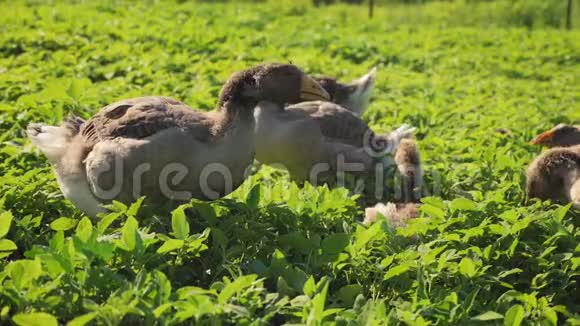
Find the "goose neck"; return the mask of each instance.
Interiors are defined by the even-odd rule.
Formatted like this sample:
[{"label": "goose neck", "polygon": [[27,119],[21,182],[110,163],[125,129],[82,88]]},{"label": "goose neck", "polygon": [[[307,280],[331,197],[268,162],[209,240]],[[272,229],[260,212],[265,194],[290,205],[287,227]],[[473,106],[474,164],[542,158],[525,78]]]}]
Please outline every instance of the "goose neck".
[{"label": "goose neck", "polygon": [[224,105],[219,111],[220,116],[214,128],[214,132],[213,133],[217,136],[222,136],[234,129],[252,129],[255,123],[253,113],[253,107],[238,106],[230,102]]}]

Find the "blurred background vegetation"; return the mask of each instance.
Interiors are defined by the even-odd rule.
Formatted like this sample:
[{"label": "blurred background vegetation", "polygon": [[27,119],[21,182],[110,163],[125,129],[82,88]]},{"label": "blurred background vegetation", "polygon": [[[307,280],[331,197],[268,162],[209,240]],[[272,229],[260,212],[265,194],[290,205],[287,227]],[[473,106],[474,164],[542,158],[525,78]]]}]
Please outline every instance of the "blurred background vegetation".
[{"label": "blurred background vegetation", "polygon": [[[373,0],[374,10],[376,19],[381,19],[381,12],[389,11],[399,13],[398,17],[406,17],[418,23],[426,23],[436,21],[445,21],[451,25],[513,27],[542,28],[548,27],[557,28],[567,28],[567,12],[570,5],[573,9],[571,15],[571,28],[578,28],[580,24],[580,0]],[[294,4],[301,2],[305,5],[312,5],[320,6],[333,4],[356,5],[369,6],[371,0],[285,0]],[[241,0],[245,2],[268,2],[268,0]],[[217,0],[221,2],[239,2],[240,0]],[[206,0],[203,2],[216,2],[216,0]]]}]

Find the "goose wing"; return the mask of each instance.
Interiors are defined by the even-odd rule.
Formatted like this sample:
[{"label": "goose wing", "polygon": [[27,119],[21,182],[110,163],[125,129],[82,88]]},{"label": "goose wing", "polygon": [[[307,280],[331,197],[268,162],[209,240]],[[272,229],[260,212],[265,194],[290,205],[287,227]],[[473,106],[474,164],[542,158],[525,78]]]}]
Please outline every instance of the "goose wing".
[{"label": "goose wing", "polygon": [[166,97],[141,97],[119,101],[107,106],[80,126],[80,134],[82,141],[86,147],[91,148],[99,142],[117,138],[125,138],[142,139],[153,135],[163,130],[170,128],[186,129],[192,136],[200,141],[208,141],[211,136],[211,131],[212,120],[210,116],[204,113],[193,110],[186,105],[174,99]]},{"label": "goose wing", "polygon": [[287,107],[285,111],[302,111],[309,115],[311,119],[315,121],[326,139],[336,141],[356,147],[363,147],[367,141],[374,139],[375,135],[366,123],[350,111],[336,104],[329,102],[313,101],[311,102],[304,102]]}]

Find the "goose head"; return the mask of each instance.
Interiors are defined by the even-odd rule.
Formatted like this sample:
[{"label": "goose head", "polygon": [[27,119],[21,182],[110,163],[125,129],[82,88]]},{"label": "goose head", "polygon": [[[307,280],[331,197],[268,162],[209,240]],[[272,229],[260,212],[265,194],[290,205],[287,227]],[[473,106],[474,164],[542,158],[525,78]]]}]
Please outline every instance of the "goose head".
[{"label": "goose head", "polygon": [[234,73],[222,88],[218,104],[218,108],[226,108],[234,106],[245,108],[250,111],[260,102],[265,101],[274,103],[282,106],[287,103],[295,103],[303,101],[314,101],[316,100],[327,101],[331,98],[321,85],[296,66],[291,64],[263,64],[240,72]]},{"label": "goose head", "polygon": [[575,145],[580,144],[580,127],[564,124],[559,124],[553,128],[538,135],[532,140],[532,144],[545,146],[550,147],[566,147]]},{"label": "goose head", "polygon": [[368,106],[375,79],[376,72],[376,68],[373,68],[366,74],[360,78],[355,80],[348,84],[344,84],[333,78],[325,77],[321,77],[317,78],[318,83],[331,95],[331,101],[351,110],[357,115],[361,115],[364,113]]}]

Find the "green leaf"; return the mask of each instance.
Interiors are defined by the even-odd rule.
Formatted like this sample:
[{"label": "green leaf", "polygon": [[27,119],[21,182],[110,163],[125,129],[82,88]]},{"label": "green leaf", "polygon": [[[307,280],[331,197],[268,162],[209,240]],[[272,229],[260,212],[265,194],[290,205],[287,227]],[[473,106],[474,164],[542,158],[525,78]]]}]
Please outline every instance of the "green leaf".
[{"label": "green leaf", "polygon": [[210,295],[217,295],[216,290],[214,289],[209,289],[211,290],[200,288],[201,287],[190,286],[186,286],[176,290],[176,294],[178,299],[180,300],[184,300],[191,297],[195,296]]},{"label": "green leaf", "polygon": [[469,278],[470,278],[474,277],[477,273],[476,266],[474,262],[470,258],[466,257],[465,257],[463,258],[462,258],[459,264],[459,269],[460,273]]},{"label": "green leaf", "polygon": [[7,316],[10,311],[10,306],[4,306],[0,311],[0,320],[6,319]]},{"label": "green leaf", "polygon": [[390,268],[387,272],[386,272],[383,279],[386,280],[387,280],[400,275],[406,272],[410,269],[410,267],[406,265],[401,265]]},{"label": "green leaf", "polygon": [[204,219],[211,225],[215,225],[217,217],[215,209],[211,204],[205,202],[197,201],[194,200],[192,203],[192,207],[195,211],[198,214]]},{"label": "green leaf", "polygon": [[277,292],[282,295],[289,296],[293,296],[297,293],[296,292],[291,286],[289,286],[285,279],[281,276],[280,275],[277,279]]},{"label": "green leaf", "polygon": [[238,277],[232,282],[226,285],[222,290],[218,296],[218,301],[220,304],[224,304],[232,297],[236,294],[240,292],[253,284],[253,282],[257,279],[257,275],[253,274],[249,274],[251,275],[246,275]]},{"label": "green leaf", "polygon": [[355,234],[355,241],[353,247],[353,251],[360,251],[367,246],[369,242],[370,242],[376,238],[384,235],[384,231],[381,223],[373,223],[372,226],[367,229],[359,228]]},{"label": "green leaf", "polygon": [[471,318],[472,320],[485,321],[501,319],[503,318],[503,315],[500,314],[494,311],[488,311],[475,317]]},{"label": "green leaf", "polygon": [[247,204],[249,208],[254,209],[258,208],[259,204],[261,191],[261,187],[259,183],[258,183],[251,188],[246,197],[246,204]]},{"label": "green leaf", "polygon": [[506,232],[506,227],[502,226],[504,225],[496,224],[491,224],[489,225],[488,226],[489,230],[492,234],[501,235],[502,235],[508,232]]},{"label": "green leaf", "polygon": [[524,311],[525,313],[523,306],[518,304],[513,306],[509,308],[505,315],[504,324],[506,326],[519,326],[523,320],[524,316]]},{"label": "green leaf", "polygon": [[288,266],[284,253],[278,249],[275,249],[274,253],[272,254],[271,259],[270,265],[268,271],[269,276],[274,277],[272,276],[277,276],[281,275]]},{"label": "green leaf", "polygon": [[138,231],[138,224],[137,220],[133,217],[129,216],[126,221],[122,229],[122,243],[121,247],[127,251],[133,251],[136,247],[139,236]]},{"label": "green leaf", "polygon": [[92,234],[93,228],[92,224],[89,218],[85,216],[81,220],[78,224],[76,229],[75,231],[75,235],[83,242],[87,242],[90,238]]},{"label": "green leaf", "polygon": [[450,204],[450,208],[453,210],[459,210],[474,211],[478,210],[477,205],[476,203],[466,198],[457,198],[453,200],[452,200]]},{"label": "green leaf", "polygon": [[53,252],[62,252],[64,248],[65,239],[63,231],[57,231],[54,236],[50,239],[49,244],[50,250]]},{"label": "green leaf", "polygon": [[82,89],[81,88],[80,83],[76,82],[76,80],[72,80],[66,92],[72,98],[76,100],[79,99],[82,93]]},{"label": "green leaf", "polygon": [[446,296],[444,300],[445,301],[451,303],[455,305],[458,303],[458,297],[456,292],[452,292]]},{"label": "green leaf", "polygon": [[517,222],[519,215],[518,211],[514,209],[510,210],[505,211],[498,216],[500,218],[512,224]]},{"label": "green leaf", "polygon": [[351,285],[346,285],[341,288],[338,292],[338,298],[340,298],[347,307],[352,307],[355,301],[355,300],[360,293],[362,293],[362,289],[360,285],[356,284],[349,284]]},{"label": "green leaf", "polygon": [[[312,309],[308,317],[307,323],[308,325],[317,324],[324,318],[325,306],[326,298],[328,291],[329,281],[324,281],[322,289],[311,301]],[[336,311],[332,311],[333,314]]]},{"label": "green leaf", "polygon": [[342,233],[334,233],[327,237],[322,241],[322,248],[324,253],[329,254],[336,254],[341,252],[348,246],[350,239],[349,235]]},{"label": "green leaf", "polygon": [[16,244],[12,241],[8,239],[0,239],[0,251],[12,251],[17,249],[17,248]]},{"label": "green leaf", "polygon": [[438,207],[432,205],[426,204],[422,205],[421,204],[420,210],[426,214],[434,218],[439,219],[444,219],[445,215],[445,214],[444,210]]},{"label": "green leaf", "polygon": [[572,203],[568,203],[570,204],[563,206],[559,208],[554,211],[554,219],[559,222],[561,223],[567,214],[572,205]]},{"label": "green leaf", "polygon": [[184,240],[178,239],[169,239],[163,243],[163,245],[158,248],[157,253],[162,254],[182,248],[184,244]]},{"label": "green leaf", "polygon": [[395,256],[394,255],[390,255],[381,260],[380,265],[380,266],[384,268],[389,267],[394,260]]},{"label": "green leaf", "polygon": [[544,309],[543,314],[547,321],[550,325],[554,326],[558,325],[558,316],[556,312],[553,308],[548,307]]},{"label": "green leaf", "polygon": [[131,206],[127,209],[126,214],[130,216],[136,217],[141,206],[145,198],[146,197],[142,196],[133,203],[132,202]]},{"label": "green leaf", "polygon": [[314,279],[313,276],[310,276],[306,282],[304,283],[303,290],[304,294],[311,298],[313,297],[316,292],[316,284]]},{"label": "green leaf", "polygon": [[289,248],[293,249],[303,254],[309,254],[312,250],[316,249],[315,245],[314,245],[312,240],[307,238],[299,232],[295,231],[288,234],[281,235],[278,237],[278,241],[283,249]]},{"label": "green leaf", "polygon": [[433,206],[443,210],[445,209],[445,204],[441,198],[437,197],[425,197],[421,199],[421,202],[427,205]]},{"label": "green leaf", "polygon": [[168,310],[170,310],[174,305],[174,303],[166,303],[162,304],[154,309],[153,313],[156,319],[157,318],[158,318],[164,313]]},{"label": "green leaf", "polygon": [[89,79],[83,78],[85,79],[72,79],[70,82],[69,86],[66,90],[66,94],[71,98],[76,101],[79,101],[81,98],[85,89],[91,87],[92,83]]},{"label": "green leaf", "polygon": [[297,267],[291,267],[289,268],[288,268],[283,272],[283,276],[290,286],[294,288],[295,290],[299,292],[303,290],[304,286],[304,285],[308,279],[308,276],[304,271]]},{"label": "green leaf", "polygon": [[21,289],[30,286],[32,282],[42,275],[42,270],[40,262],[38,259],[32,260],[27,259],[23,259],[10,263],[5,269],[10,277],[14,282],[17,288]]},{"label": "green leaf", "polygon": [[18,314],[13,317],[13,321],[18,325],[23,326],[58,326],[58,322],[56,318],[52,315],[47,313],[41,312],[34,312],[32,313],[22,314]]},{"label": "green leaf", "polygon": [[190,229],[185,212],[185,208],[188,206],[183,205],[175,209],[172,213],[172,223],[173,235],[178,239],[182,239],[182,240],[186,239],[189,235]]},{"label": "green leaf", "polygon": [[1,214],[0,215],[0,238],[2,238],[6,236],[9,231],[11,223],[13,219],[13,215],[10,211],[6,211]]},{"label": "green leaf", "polygon": [[[67,94],[67,89],[64,81],[58,80],[57,82],[53,82],[46,85],[46,86],[41,93],[41,95],[45,100],[60,101],[70,101],[71,96]],[[56,115],[60,116],[61,114]]]},{"label": "green leaf", "polygon": [[112,212],[123,213],[127,212],[128,208],[124,203],[114,200],[110,204],[103,206],[106,208],[110,211]]},{"label": "green leaf", "polygon": [[172,294],[172,288],[171,283],[167,277],[163,272],[157,270],[152,273],[152,282],[157,285],[158,293],[158,299],[162,302],[168,302]]},{"label": "green leaf", "polygon": [[51,229],[55,231],[66,231],[72,229],[76,226],[78,221],[77,220],[65,217],[60,217],[52,222],[50,225]]},{"label": "green leaf", "polygon": [[503,278],[513,274],[517,274],[523,272],[523,270],[519,268],[516,268],[501,272],[500,272],[497,277],[499,278]]},{"label": "green leaf", "polygon": [[102,218],[102,220],[98,222],[97,227],[99,234],[102,234],[110,225],[111,224],[123,214],[121,213],[111,213]]},{"label": "green leaf", "polygon": [[76,317],[67,323],[67,326],[83,326],[90,322],[91,321],[97,316],[97,312],[92,312]]}]

